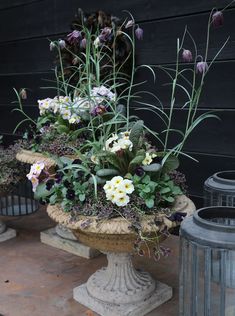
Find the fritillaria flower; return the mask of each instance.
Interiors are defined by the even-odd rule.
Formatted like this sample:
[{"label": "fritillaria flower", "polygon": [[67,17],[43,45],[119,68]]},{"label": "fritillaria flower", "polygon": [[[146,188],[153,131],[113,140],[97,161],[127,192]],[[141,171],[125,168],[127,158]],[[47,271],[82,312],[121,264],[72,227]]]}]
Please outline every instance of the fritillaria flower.
[{"label": "fritillaria flower", "polygon": [[133,20],[129,20],[126,25],[125,28],[127,29],[133,26],[134,25],[134,21]]},{"label": "fritillaria flower", "polygon": [[207,62],[203,61],[201,61],[197,63],[196,68],[197,72],[201,73],[205,73],[208,69],[208,65]]},{"label": "fritillaria flower", "polygon": [[182,57],[185,62],[190,62],[194,59],[193,58],[192,54],[190,50],[183,49]]},{"label": "fritillaria flower", "polygon": [[223,25],[224,20],[223,13],[220,11],[216,11],[212,16],[212,23],[215,28],[216,28]]},{"label": "fritillaria flower", "polygon": [[77,57],[73,58],[72,63],[74,65],[78,64],[79,60],[79,59],[80,58]]},{"label": "fritillaria flower", "polygon": [[70,44],[75,44],[79,43],[82,37],[81,34],[81,32],[77,30],[75,30],[73,31],[67,35],[67,39]]},{"label": "fritillaria flower", "polygon": [[103,105],[97,105],[97,107],[96,105],[92,111],[92,114],[96,116],[97,115],[102,115],[107,112],[107,110],[105,106]]},{"label": "fritillaria flower", "polygon": [[23,89],[25,88],[21,89],[19,94],[22,100],[23,98],[23,100],[27,99],[27,93],[25,89]]},{"label": "fritillaria flower", "polygon": [[135,31],[135,34],[138,40],[142,40],[143,38],[143,29],[138,26]]},{"label": "fritillaria flower", "polygon": [[80,44],[82,48],[84,48],[85,50],[86,46],[86,38],[83,38]]},{"label": "fritillaria flower", "polygon": [[59,42],[58,43],[60,48],[63,49],[66,47],[66,44],[64,40],[59,40]]},{"label": "fritillaria flower", "polygon": [[104,27],[106,28],[102,29],[101,34],[100,33],[99,38],[100,42],[105,42],[110,38],[112,30],[110,27]]},{"label": "fritillaria flower", "polygon": [[49,48],[50,46],[50,51],[52,51],[56,46],[57,45],[53,42],[50,42]]}]

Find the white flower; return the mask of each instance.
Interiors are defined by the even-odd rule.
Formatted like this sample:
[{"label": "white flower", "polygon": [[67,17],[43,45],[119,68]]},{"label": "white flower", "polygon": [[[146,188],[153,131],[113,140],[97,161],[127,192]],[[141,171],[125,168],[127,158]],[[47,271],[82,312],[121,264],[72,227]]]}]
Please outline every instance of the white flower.
[{"label": "white flower", "polygon": [[[95,97],[95,100],[99,103],[100,103],[106,98],[112,101],[114,101],[116,96],[112,91],[103,85],[102,86],[96,87],[94,87],[91,91],[91,96]],[[102,97],[104,98],[101,98]]]},{"label": "white flower", "polygon": [[110,149],[113,147],[111,146],[110,146],[113,142],[117,140],[118,138],[117,134],[112,134],[112,138],[111,136],[105,143],[105,150],[110,151]]},{"label": "white flower", "polygon": [[39,100],[38,101],[40,113],[40,115],[46,114],[44,113],[51,110],[51,103],[52,99],[50,98],[45,98],[47,99]]},{"label": "white flower", "polygon": [[108,191],[106,194],[106,198],[109,202],[110,201],[114,203],[114,200],[116,196],[114,191]]},{"label": "white flower", "polygon": [[122,138],[122,139],[129,140],[130,132],[131,131],[124,131],[126,132],[121,132],[120,134]]},{"label": "white flower", "polygon": [[71,117],[71,111],[67,109],[66,109],[62,111],[61,112],[62,118],[65,120],[69,120]]},{"label": "white flower", "polygon": [[134,190],[134,186],[131,180],[125,179],[124,179],[121,185],[125,188],[125,192],[128,194],[131,194]]},{"label": "white flower", "polygon": [[118,142],[118,146],[119,144],[120,148],[126,150],[124,149],[129,149],[129,151],[132,151],[133,145],[133,143],[128,139],[119,139]]},{"label": "white flower", "polygon": [[36,175],[39,176],[44,168],[45,166],[46,165],[42,162],[37,162],[31,166],[30,174]]},{"label": "white flower", "polygon": [[95,49],[96,47],[97,49],[100,44],[100,40],[99,37],[97,37],[94,42]]},{"label": "white flower", "polygon": [[147,165],[151,164],[151,163],[153,160],[151,156],[147,151],[146,154],[146,155],[143,161],[142,162],[143,165]]},{"label": "white flower", "polygon": [[79,123],[80,121],[80,117],[76,114],[72,114],[72,115],[69,120],[69,123],[72,124]]},{"label": "white flower", "polygon": [[125,206],[129,203],[130,199],[128,195],[124,194],[117,194],[112,201],[118,206]]},{"label": "white flower", "polygon": [[114,186],[112,182],[110,181],[106,181],[105,185],[103,186],[103,190],[104,189],[106,193],[110,191],[114,191]]},{"label": "white flower", "polygon": [[99,158],[97,156],[93,155],[92,155],[90,159],[91,159],[91,161],[95,164],[99,164]]},{"label": "white flower", "polygon": [[112,178],[111,181],[111,185],[112,183],[114,187],[116,187],[122,183],[123,182],[123,178],[120,176],[116,176]]},{"label": "white flower", "polygon": [[37,177],[35,176],[30,179],[32,184],[32,188],[33,192],[35,192],[37,187],[39,183],[39,181]]}]

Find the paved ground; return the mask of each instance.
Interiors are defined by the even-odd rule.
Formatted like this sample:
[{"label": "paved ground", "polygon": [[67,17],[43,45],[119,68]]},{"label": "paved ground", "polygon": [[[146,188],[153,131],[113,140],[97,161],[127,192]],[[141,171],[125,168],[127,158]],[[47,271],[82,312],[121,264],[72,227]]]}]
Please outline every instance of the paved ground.
[{"label": "paved ground", "polygon": [[[40,243],[39,236],[40,231],[45,229],[54,225],[48,217],[43,209],[35,214],[30,216],[12,219],[8,221],[9,226],[18,230],[18,237],[0,244],[0,314],[4,316],[94,316],[96,315],[83,306],[74,301],[72,297],[72,289],[87,280],[90,274],[106,264],[106,260],[103,255],[91,260],[84,259]],[[178,237],[170,237],[166,243],[173,250],[169,258],[163,259],[158,263],[145,258],[135,257],[135,263],[136,267],[145,269],[153,274],[158,280],[173,286],[174,290],[174,298],[154,311],[148,314],[148,316],[178,316]]]}]

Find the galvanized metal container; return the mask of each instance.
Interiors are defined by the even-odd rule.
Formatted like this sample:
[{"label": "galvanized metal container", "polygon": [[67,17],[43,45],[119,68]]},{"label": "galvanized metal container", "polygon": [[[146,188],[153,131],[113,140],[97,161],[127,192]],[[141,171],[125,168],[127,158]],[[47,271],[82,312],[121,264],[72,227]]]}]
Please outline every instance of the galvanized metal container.
[{"label": "galvanized metal container", "polygon": [[18,183],[13,191],[8,194],[0,195],[0,215],[3,216],[21,216],[28,215],[37,211],[39,206],[39,202],[34,200],[33,194],[32,191],[32,187],[30,181],[24,181],[19,183]]},{"label": "galvanized metal container", "polygon": [[224,171],[218,172],[213,175],[206,180],[204,184],[204,206],[230,206],[235,207],[235,170],[231,170],[227,171]]},{"label": "galvanized metal container", "polygon": [[180,316],[235,316],[235,219],[235,208],[225,207],[207,207],[199,210],[192,216],[184,220],[181,226],[180,235],[181,242],[180,271]]}]

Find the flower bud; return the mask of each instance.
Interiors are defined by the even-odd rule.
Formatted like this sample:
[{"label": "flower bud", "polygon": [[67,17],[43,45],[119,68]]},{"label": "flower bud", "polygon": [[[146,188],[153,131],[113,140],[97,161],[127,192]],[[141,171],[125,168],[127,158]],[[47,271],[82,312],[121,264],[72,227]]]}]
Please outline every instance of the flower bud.
[{"label": "flower bud", "polygon": [[72,61],[73,66],[74,65],[78,64],[79,60],[78,56],[77,58],[76,56]]},{"label": "flower bud", "polygon": [[25,89],[24,88],[20,90],[19,95],[21,98],[22,99],[24,100],[27,99],[27,93]]},{"label": "flower bud", "polygon": [[223,13],[220,11],[216,11],[212,16],[212,23],[215,28],[216,28],[223,25],[224,20]]},{"label": "flower bud", "polygon": [[196,66],[196,68],[197,72],[201,73],[205,73],[208,69],[208,64],[206,62],[202,61],[200,62],[198,62]]},{"label": "flower bud", "polygon": [[85,49],[86,47],[86,38],[83,38],[81,42],[81,47]]},{"label": "flower bud", "polygon": [[50,51],[52,51],[56,46],[54,42],[50,42],[49,48],[50,46]]},{"label": "flower bud", "polygon": [[80,31],[76,30],[73,30],[72,32],[67,35],[67,39],[70,44],[77,44],[80,40],[82,36]]},{"label": "flower bud", "polygon": [[134,25],[134,21],[133,20],[129,20],[126,25],[125,28],[127,29],[133,26]]},{"label": "flower bud", "polygon": [[143,29],[138,26],[135,31],[135,34],[138,40],[142,40],[143,38]]},{"label": "flower bud", "polygon": [[58,43],[60,48],[63,49],[66,47],[66,44],[64,40],[59,40],[59,42]]},{"label": "flower bud", "polygon": [[190,50],[183,49],[182,57],[185,62],[190,62],[194,59],[193,58],[192,54]]}]

